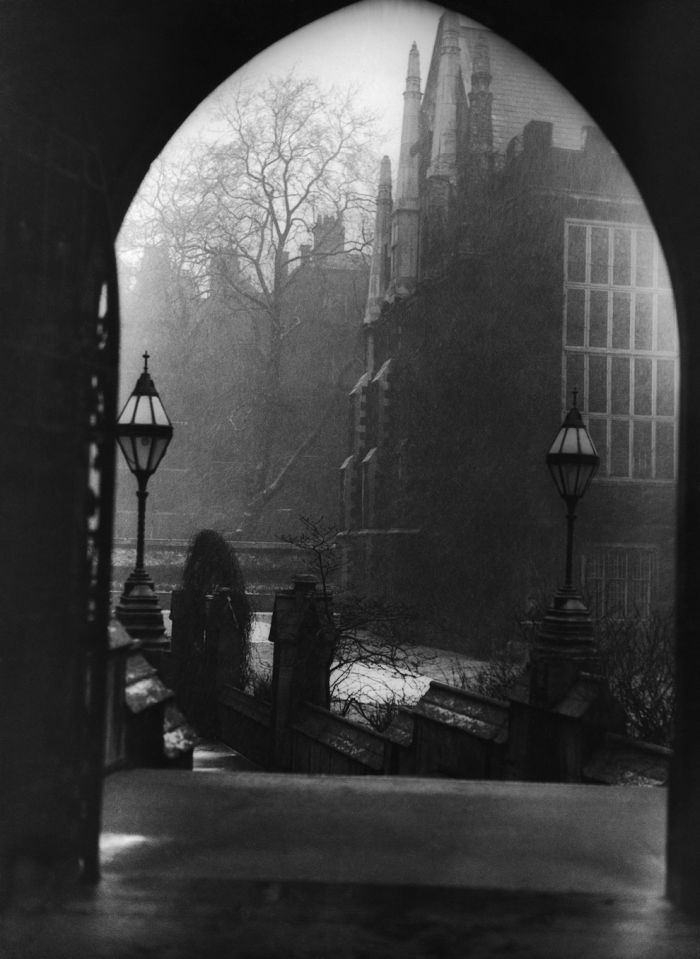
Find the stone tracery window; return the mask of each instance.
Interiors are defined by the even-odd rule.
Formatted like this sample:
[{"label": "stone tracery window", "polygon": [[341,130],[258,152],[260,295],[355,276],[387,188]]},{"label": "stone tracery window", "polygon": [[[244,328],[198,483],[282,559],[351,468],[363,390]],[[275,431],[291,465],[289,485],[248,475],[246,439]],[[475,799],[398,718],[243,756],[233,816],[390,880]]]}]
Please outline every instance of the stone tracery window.
[{"label": "stone tracery window", "polygon": [[564,386],[567,397],[575,387],[583,394],[583,406],[588,415],[589,428],[601,456],[600,478],[654,481],[673,481],[676,471],[678,371],[675,313],[669,278],[657,239],[650,227],[570,220],[566,222],[564,281]]},{"label": "stone tracery window", "polygon": [[651,612],[657,574],[657,552],[652,546],[600,546],[582,557],[582,580],[594,618],[607,617],[622,619],[636,616],[647,617]]}]

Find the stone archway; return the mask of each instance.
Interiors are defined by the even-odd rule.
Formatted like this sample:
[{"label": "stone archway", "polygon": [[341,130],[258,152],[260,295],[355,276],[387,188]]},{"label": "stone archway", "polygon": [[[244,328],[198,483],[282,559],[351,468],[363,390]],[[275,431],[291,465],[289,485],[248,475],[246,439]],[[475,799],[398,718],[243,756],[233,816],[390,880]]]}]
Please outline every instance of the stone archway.
[{"label": "stone archway", "polygon": [[[2,447],[11,465],[3,473],[4,583],[8,613],[4,641],[11,657],[0,680],[7,775],[3,775],[9,827],[1,835],[3,856],[50,850],[55,859],[76,854],[81,817],[51,804],[57,782],[70,794],[81,772],[74,740],[84,702],[80,665],[86,607],[85,558],[89,527],[85,514],[90,376],[75,394],[71,370],[82,369],[79,356],[71,367],[67,346],[87,309],[94,332],[99,286],[111,274],[109,262],[66,279],[69,304],[62,310],[55,295],[60,273],[47,285],[50,269],[37,238],[27,247],[26,278],[21,282],[21,214],[4,221],[2,298],[4,316]],[[700,712],[696,678],[700,673],[700,628],[693,601],[700,575],[700,552],[695,545],[700,519],[700,387],[693,374],[700,368],[700,340],[694,318],[700,311],[700,284],[695,253],[700,247],[700,220],[691,201],[699,192],[697,145],[686,120],[695,115],[695,59],[700,30],[698,11],[651,3],[577,4],[575,9],[543,0],[513,6],[506,0],[453,4],[513,41],[549,69],[593,114],[620,152],[644,196],[664,248],[676,294],[683,363],[679,569],[680,720],[670,804],[669,863],[671,897],[691,908],[700,900],[698,797],[700,793]],[[338,5],[319,2],[281,9],[272,2],[237,10],[212,0],[198,4],[196,15],[184,0],[169,5],[167,19],[138,1],[78,5],[71,17],[53,4],[15,4],[5,9],[4,108],[12,106],[43,124],[43,134],[29,143],[29,155],[45,157],[51,129],[96,149],[105,178],[97,196],[87,184],[86,216],[111,221],[112,237],[140,180],[165,139],[199,100],[251,53],[280,36]],[[76,187],[57,188],[58,219],[50,219],[45,190],[45,163],[16,163],[15,132],[4,135],[7,160],[3,182],[5,201],[23,180],[55,253]],[[72,760],[66,765],[54,762],[43,744],[53,716],[59,716]],[[72,243],[83,235],[84,221],[78,218],[67,240]],[[57,155],[60,176],[70,180],[70,162]],[[65,385],[63,397],[46,388],[49,381]],[[60,686],[53,679],[63,669],[73,678]],[[114,357],[105,367],[108,380],[116,373]],[[86,308],[81,297],[92,288]],[[90,262],[83,249],[80,264]]]}]

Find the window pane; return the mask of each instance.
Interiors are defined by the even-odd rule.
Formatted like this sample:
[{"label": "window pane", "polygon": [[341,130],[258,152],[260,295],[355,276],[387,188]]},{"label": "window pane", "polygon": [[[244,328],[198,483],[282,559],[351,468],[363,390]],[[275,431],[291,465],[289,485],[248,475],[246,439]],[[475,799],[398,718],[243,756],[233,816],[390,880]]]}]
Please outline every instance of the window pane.
[{"label": "window pane", "polygon": [[613,293],[613,314],[612,345],[613,349],[622,349],[626,350],[630,348],[630,293]]},{"label": "window pane", "polygon": [[638,415],[651,415],[652,411],[652,361],[647,359],[635,359],[635,366],[634,412]]},{"label": "window pane", "polygon": [[599,557],[595,555],[593,556],[584,556],[582,566],[585,595],[589,608],[594,618],[604,615],[602,588],[603,587],[602,574],[600,567]]},{"label": "window pane", "polygon": [[636,550],[630,554],[629,566],[631,582],[631,600],[633,604],[633,612],[642,615],[647,615],[650,609],[652,572],[653,572],[652,555],[650,551]]},{"label": "window pane", "polygon": [[607,361],[605,356],[592,355],[589,359],[589,379],[588,408],[590,412],[604,413],[607,412]]},{"label": "window pane", "polygon": [[625,582],[620,580],[612,580],[606,584],[605,597],[605,607],[606,615],[617,618],[624,618],[626,615],[625,590]]},{"label": "window pane", "polygon": [[611,400],[612,412],[615,414],[629,414],[630,410],[630,360],[626,357],[620,357],[612,356],[611,373],[611,388],[612,396]]},{"label": "window pane", "polygon": [[613,282],[617,285],[630,285],[631,267],[631,239],[629,230],[617,229],[614,234]]},{"label": "window pane", "polygon": [[567,306],[566,341],[567,345],[576,346],[584,346],[584,317],[585,291],[582,289],[569,289],[567,292]]},{"label": "window pane", "polygon": [[636,295],[635,322],[635,348],[641,350],[652,350],[652,295],[645,293]]},{"label": "window pane", "polygon": [[600,458],[599,476],[608,476],[608,452],[607,421],[601,418],[589,417],[589,432]]},{"label": "window pane", "polygon": [[590,295],[590,312],[589,345],[592,347],[599,347],[604,348],[607,346],[608,308],[608,295],[607,291],[591,290]]},{"label": "window pane", "polygon": [[568,397],[573,389],[578,389],[580,394],[584,387],[584,357],[582,353],[567,353],[566,360],[566,393]]},{"label": "window pane", "polygon": [[568,253],[567,276],[568,280],[576,282],[585,282],[585,261],[586,231],[585,227],[570,225],[568,232]]},{"label": "window pane", "polygon": [[[581,406],[588,412],[590,433],[601,458],[601,475],[640,479],[671,479],[674,475],[674,424],[669,422],[676,414],[677,373],[675,356],[678,346],[675,312],[664,260],[653,230],[649,227],[612,227],[599,223],[566,224],[567,241],[565,311],[565,384],[567,399],[575,387],[581,391]],[[632,601],[631,579],[625,594],[625,603]]]},{"label": "window pane", "polygon": [[657,365],[657,380],[656,411],[657,415],[666,416],[673,416],[675,413],[675,364],[673,360],[658,360]]},{"label": "window pane", "polygon": [[658,349],[664,351],[671,351],[675,352],[677,348],[676,338],[676,323],[671,294],[660,294],[657,299],[658,321],[658,330],[657,335]]},{"label": "window pane", "polygon": [[609,232],[607,228],[592,227],[591,232],[591,274],[590,281],[593,283],[607,284],[609,282],[608,275],[608,262]]},{"label": "window pane", "polygon": [[670,281],[664,257],[660,248],[657,245],[657,272],[656,283],[658,287],[666,288],[670,288]]},{"label": "window pane", "polygon": [[620,550],[609,550],[605,556],[605,610],[607,615],[616,616],[624,616],[626,611],[626,589],[627,575],[626,554]]},{"label": "window pane", "polygon": [[632,613],[636,615],[645,616],[649,614],[651,607],[651,587],[649,582],[645,581],[634,581],[632,584],[632,597],[633,606]]},{"label": "window pane", "polygon": [[656,424],[656,479],[673,479],[675,474],[674,437],[674,426],[672,423],[660,422]]},{"label": "window pane", "polygon": [[654,240],[653,233],[647,231],[641,232],[636,233],[636,285],[641,286],[653,286],[653,254]]},{"label": "window pane", "polygon": [[633,474],[634,478],[651,478],[651,431],[652,425],[650,421],[645,421],[635,420],[633,426]]},{"label": "window pane", "polygon": [[628,421],[613,420],[611,426],[610,476],[629,476],[629,425]]}]

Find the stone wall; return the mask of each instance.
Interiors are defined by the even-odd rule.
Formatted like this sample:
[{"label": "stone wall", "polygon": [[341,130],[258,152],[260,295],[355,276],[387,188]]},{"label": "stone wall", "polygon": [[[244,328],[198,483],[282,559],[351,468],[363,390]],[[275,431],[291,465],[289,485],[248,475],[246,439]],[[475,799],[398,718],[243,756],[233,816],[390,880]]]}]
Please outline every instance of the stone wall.
[{"label": "stone wall", "polygon": [[306,774],[363,775],[406,775],[471,779],[661,785],[667,781],[671,751],[627,738],[605,685],[599,676],[580,672],[561,698],[547,706],[530,703],[528,668],[513,686],[507,699],[495,699],[434,680],[414,708],[402,707],[388,728],[382,733],[329,711],[327,694],[330,659],[329,610],[327,600],[309,577],[298,577],[293,588],[276,595],[270,636],[275,645],[271,697],[269,704],[227,684],[217,694],[221,740],[264,768]]}]

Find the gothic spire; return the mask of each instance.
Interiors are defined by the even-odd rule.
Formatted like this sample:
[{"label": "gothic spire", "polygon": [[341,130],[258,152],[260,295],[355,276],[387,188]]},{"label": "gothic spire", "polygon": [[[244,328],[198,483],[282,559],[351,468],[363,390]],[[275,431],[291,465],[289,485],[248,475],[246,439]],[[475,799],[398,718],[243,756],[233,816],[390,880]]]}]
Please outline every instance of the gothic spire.
[{"label": "gothic spire", "polygon": [[392,227],[391,293],[401,295],[411,293],[415,287],[417,276],[418,235],[419,227],[419,154],[417,148],[420,135],[420,114],[421,100],[419,51],[414,41],[409,53],[404,95],[404,104],[399,165],[397,177],[396,200],[392,218]]},{"label": "gothic spire", "polygon": [[397,206],[403,206],[406,201],[410,203],[418,200],[418,154],[413,150],[419,138],[419,116],[421,99],[419,51],[414,40],[409,55],[404,94],[404,105],[399,163],[397,181]]},{"label": "gothic spire", "polygon": [[456,173],[456,148],[458,91],[460,76],[459,22],[457,14],[448,10],[442,17],[439,29],[440,45],[430,168],[427,176],[437,176],[453,179]]},{"label": "gothic spire", "polygon": [[381,162],[376,207],[374,239],[371,258],[367,304],[364,323],[372,323],[379,315],[384,297],[386,293],[389,279],[389,265],[391,234],[392,191],[391,180],[391,164],[388,156],[384,156]]}]

